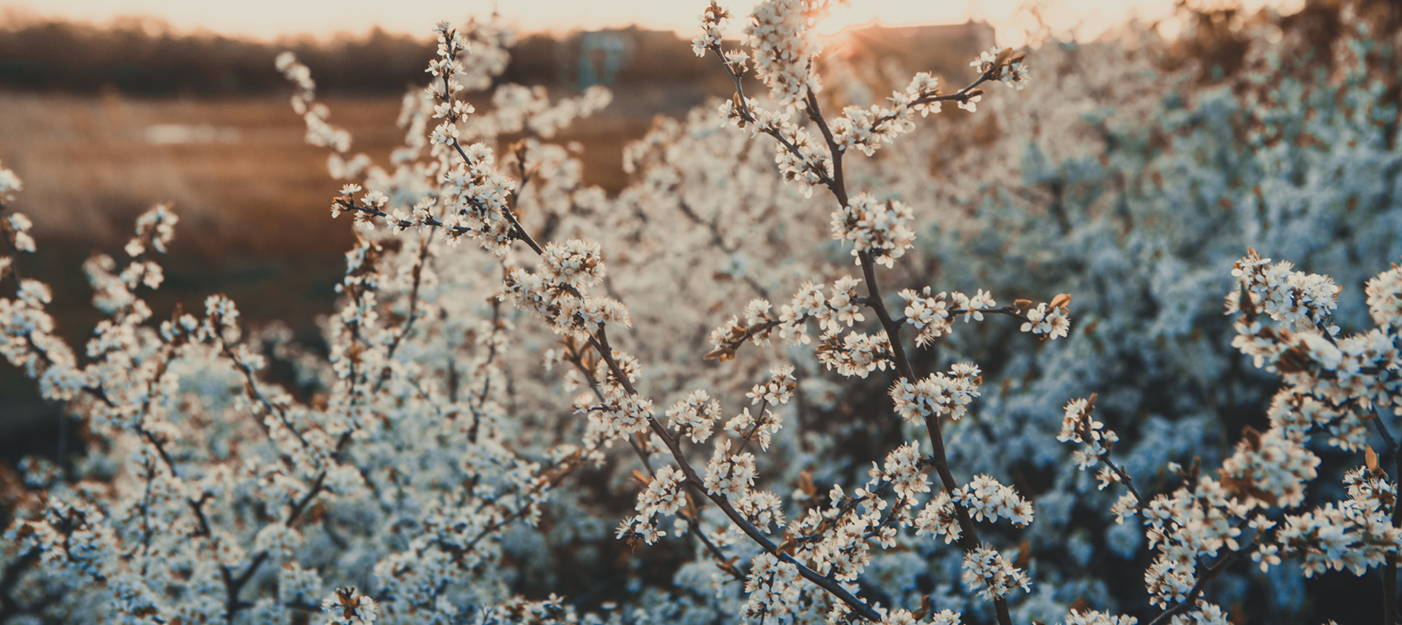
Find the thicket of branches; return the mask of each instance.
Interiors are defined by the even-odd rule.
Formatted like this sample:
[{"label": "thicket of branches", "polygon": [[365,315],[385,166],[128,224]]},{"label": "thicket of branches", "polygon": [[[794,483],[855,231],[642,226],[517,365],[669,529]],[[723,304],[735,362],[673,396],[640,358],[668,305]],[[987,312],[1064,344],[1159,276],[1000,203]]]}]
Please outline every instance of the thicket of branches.
[{"label": "thicket of branches", "polygon": [[[641,623],[645,622],[1136,623],[1318,622],[1327,617],[1397,620],[1401,287],[1402,201],[1397,198],[1398,35],[1385,4],[1308,4],[1313,20],[1202,12],[1180,42],[1053,44],[1027,51],[990,49],[971,62],[977,79],[959,85],[891,64],[858,68],[822,53],[808,31],[830,2],[768,0],[744,21],[740,46],[726,42],[727,10],[707,6],[692,50],[734,81],[734,98],[664,121],[625,155],[636,181],[615,198],[579,183],[579,150],[548,143],[561,126],[608,103],[601,89],[562,101],[514,84],[494,88],[491,110],[475,111],[462,96],[490,88],[507,65],[511,35],[494,22],[441,26],[429,85],[404,97],[405,146],[383,164],[358,154],[316,94],[312,72],[291,53],[277,59],[312,143],[328,148],[330,175],[346,181],[330,212],[356,221],[359,242],[346,256],[342,309],[323,323],[327,354],[293,342],[285,328],[243,328],[234,303],[219,295],[155,320],[140,293],[161,286],[160,255],[177,230],[174,211],[161,206],[142,216],[122,261],[99,255],[85,265],[104,319],[81,354],[53,334],[45,285],[23,277],[28,221],[15,213],[4,218],[10,298],[0,300],[0,351],[86,424],[90,449],[64,469],[33,457],[6,491],[14,517],[1,542],[0,618],[16,622]],[[21,192],[19,176],[0,170],[0,192]],[[746,93],[743,75],[758,77],[767,96]]]}]

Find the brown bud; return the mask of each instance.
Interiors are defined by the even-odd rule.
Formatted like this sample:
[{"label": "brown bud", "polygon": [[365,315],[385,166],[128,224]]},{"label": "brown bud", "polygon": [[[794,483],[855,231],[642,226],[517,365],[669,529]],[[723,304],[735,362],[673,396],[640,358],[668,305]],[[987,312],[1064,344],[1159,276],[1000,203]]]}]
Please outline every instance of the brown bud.
[{"label": "brown bud", "polygon": [[1055,296],[1050,303],[1050,308],[1059,308],[1063,310],[1063,312],[1068,312],[1067,307],[1072,300],[1072,296],[1068,294],[1063,293]]},{"label": "brown bud", "polygon": [[717,360],[721,362],[726,362],[735,358],[735,350],[727,346],[721,346],[709,352],[703,356],[703,360]]},{"label": "brown bud", "polygon": [[911,616],[917,621],[923,620],[925,616],[927,616],[931,608],[929,596],[927,595],[921,597],[921,604],[919,608],[911,613]]},{"label": "brown bud", "polygon": [[1018,549],[1018,553],[1013,564],[1019,568],[1026,568],[1031,560],[1031,553],[1030,542],[1027,540],[1023,540],[1019,545]]},{"label": "brown bud", "polygon": [[1308,370],[1312,360],[1303,344],[1297,344],[1284,352],[1276,364],[1277,370],[1282,373],[1300,373]]},{"label": "brown bud", "polygon": [[1242,439],[1247,445],[1252,452],[1259,452],[1261,448],[1261,433],[1248,425],[1242,429]]},{"label": "brown bud", "polygon": [[1021,299],[1016,299],[1013,304],[1019,312],[1027,310],[1032,307],[1033,303],[1031,300]]},{"label": "brown bud", "polygon": [[816,494],[817,490],[815,485],[812,479],[814,471],[811,469],[806,469],[800,472],[798,490],[810,498]]}]

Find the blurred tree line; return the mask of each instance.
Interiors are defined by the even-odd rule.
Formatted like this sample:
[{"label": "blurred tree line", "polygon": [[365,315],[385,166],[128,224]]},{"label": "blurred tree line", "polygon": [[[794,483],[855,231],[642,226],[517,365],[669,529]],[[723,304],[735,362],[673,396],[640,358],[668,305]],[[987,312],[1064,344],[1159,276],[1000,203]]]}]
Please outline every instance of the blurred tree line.
[{"label": "blurred tree line", "polygon": [[[377,27],[358,35],[339,35],[327,41],[307,37],[265,41],[229,37],[211,33],[179,34],[158,20],[126,18],[103,26],[86,23],[9,17],[9,23],[0,23],[0,88],[45,92],[96,93],[106,88],[138,96],[198,95],[203,96],[268,94],[286,91],[286,82],[273,68],[272,59],[282,50],[291,50],[311,68],[321,92],[343,95],[397,94],[423,81],[423,69],[435,51],[433,39],[389,32]],[[714,68],[692,54],[688,45],[672,32],[628,29],[616,33],[615,38],[627,42],[628,64],[608,74],[618,82],[686,81],[708,78]],[[512,49],[512,63],[502,81],[529,84],[577,84],[581,41],[587,33],[575,33],[558,39],[540,34],[521,38]]]},{"label": "blurred tree line", "polygon": [[[19,91],[94,94],[107,89],[134,96],[213,96],[270,94],[286,91],[286,82],[273,68],[272,59],[282,50],[291,50],[310,67],[321,92],[333,95],[399,94],[423,81],[423,70],[435,49],[431,38],[392,33],[376,27],[366,33],[319,40],[308,37],[263,41],[229,37],[207,32],[179,34],[157,18],[124,18],[105,25],[33,18],[0,14],[0,88]],[[627,28],[595,32],[575,32],[559,35],[533,34],[520,38],[511,49],[511,63],[500,82],[581,88],[600,83],[610,85],[681,83],[709,87],[724,95],[730,83],[715,67],[714,59],[697,58],[688,41],[674,32]],[[899,57],[905,64],[945,75],[962,75],[968,69],[958,60],[991,41],[992,29],[982,24],[922,28],[870,29],[851,38],[860,53],[880,58]]]}]

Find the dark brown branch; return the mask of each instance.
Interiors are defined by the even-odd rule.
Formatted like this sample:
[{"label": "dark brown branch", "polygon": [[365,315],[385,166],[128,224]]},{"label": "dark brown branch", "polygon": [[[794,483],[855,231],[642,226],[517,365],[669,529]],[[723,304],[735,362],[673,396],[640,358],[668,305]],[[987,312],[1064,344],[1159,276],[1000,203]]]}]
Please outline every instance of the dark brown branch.
[{"label": "dark brown branch", "polygon": [[[243,573],[235,578],[231,569],[225,565],[220,567],[221,578],[226,590],[225,610],[226,608],[226,622],[232,623],[237,613],[253,604],[239,600],[238,595],[259,568],[270,556],[269,552],[261,551],[255,555]],[[319,495],[323,489],[327,473],[322,471],[316,478],[312,487],[304,497],[292,505],[284,524],[290,527],[300,516],[315,496]]]},{"label": "dark brown branch", "polygon": [[1182,613],[1195,606],[1204,589],[1206,583],[1220,575],[1238,556],[1238,552],[1230,552],[1222,557],[1205,572],[1199,578],[1182,602],[1159,615],[1147,625],[1160,625],[1168,622],[1175,616]]}]

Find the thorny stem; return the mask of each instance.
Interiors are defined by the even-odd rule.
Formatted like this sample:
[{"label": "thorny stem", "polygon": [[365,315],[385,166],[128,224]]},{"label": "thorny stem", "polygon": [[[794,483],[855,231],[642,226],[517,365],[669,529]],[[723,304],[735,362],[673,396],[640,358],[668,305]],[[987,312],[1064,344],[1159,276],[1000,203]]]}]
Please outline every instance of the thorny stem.
[{"label": "thorny stem", "polygon": [[1147,503],[1133,482],[1133,478],[1120,466],[1111,461],[1108,450],[1100,459],[1120,478],[1122,484],[1133,494],[1136,499],[1136,509],[1142,511],[1147,505]]}]

